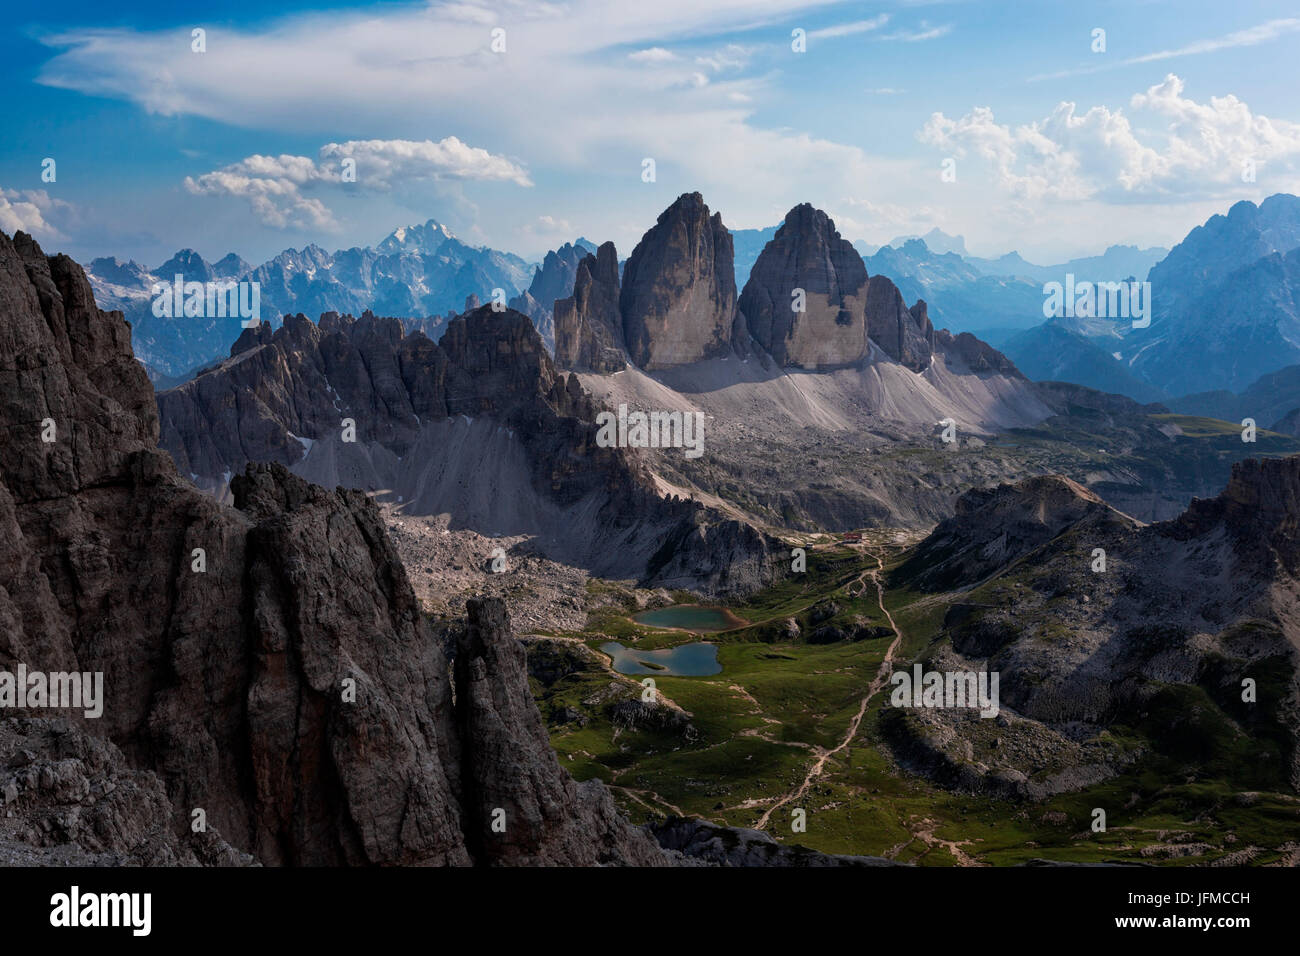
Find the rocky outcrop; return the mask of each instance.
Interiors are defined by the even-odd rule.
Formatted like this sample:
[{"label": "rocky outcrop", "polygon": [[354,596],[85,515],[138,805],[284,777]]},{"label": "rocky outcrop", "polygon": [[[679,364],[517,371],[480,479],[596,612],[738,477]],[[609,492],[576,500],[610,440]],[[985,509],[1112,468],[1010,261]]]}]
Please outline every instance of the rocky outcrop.
[{"label": "rocky outcrop", "polygon": [[365,314],[357,321],[326,312],[318,325],[301,315],[285,317],[282,327],[273,333],[268,323],[244,331],[231,348],[232,359],[176,388],[157,393],[163,444],[183,474],[199,477],[231,476],[250,460],[295,464],[305,456],[307,445],[301,440],[341,434],[343,418],[352,418],[358,434],[384,444],[404,456],[414,441],[421,421],[446,417],[446,354],[420,332],[406,337],[400,320]]},{"label": "rocky outcrop", "polygon": [[648,370],[687,364],[729,352],[736,307],[732,239],[719,214],[711,214],[700,193],[682,194],[658,219],[656,225],[646,232],[625,264],[620,299],[624,339],[634,363]]},{"label": "rocky outcrop", "polygon": [[587,255],[577,266],[570,297],[554,302],[555,330],[555,359],[560,368],[591,371],[607,374],[619,371],[626,367],[625,349],[619,303],[620,290],[617,254],[613,243],[607,242],[599,247],[595,256]]},{"label": "rocky outcrop", "polygon": [[705,865],[757,867],[889,867],[904,865],[882,857],[825,854],[802,846],[778,843],[768,832],[750,829],[720,826],[703,820],[672,817],[650,828],[663,847]]},{"label": "rocky outcrop", "polygon": [[969,371],[977,373],[994,373],[1024,380],[1023,376],[1010,359],[969,332],[962,332],[954,336],[946,330],[938,330],[934,336],[935,346],[955,355]]},{"label": "rocky outcrop", "polygon": [[549,739],[536,706],[528,692],[527,656],[522,645],[511,637],[504,604],[500,600],[470,601],[468,625],[458,633],[454,671],[465,792],[469,817],[478,824],[466,832],[467,843],[476,856],[505,860],[513,864],[585,865],[610,864],[653,865],[664,861],[654,846],[620,821],[608,792],[597,780],[579,786],[560,768],[553,750],[536,745]]},{"label": "rocky outcrop", "polygon": [[1255,565],[1258,572],[1268,573],[1275,564],[1291,575],[1300,577],[1300,526],[1296,523],[1300,512],[1300,457],[1266,459],[1248,459],[1234,464],[1230,478],[1223,492],[1211,499],[1195,499],[1184,513],[1174,520],[1154,526],[1156,531],[1180,540],[1189,540],[1221,530],[1232,543],[1237,560]]},{"label": "rocky outcrop", "polygon": [[806,203],[789,210],[782,225],[758,257],[740,298],[739,308],[746,321],[750,336],[781,365],[821,370],[855,364],[867,355],[867,335],[871,329],[866,310],[868,275],[860,254],[839,234],[826,214]]},{"label": "rocky outcrop", "polygon": [[936,342],[936,332],[928,317],[926,303],[919,299],[909,310],[899,290],[890,279],[881,275],[871,277],[868,288],[866,308],[867,324],[870,337],[887,355],[914,371],[922,371],[930,365]]},{"label": "rocky outcrop", "polygon": [[[0,738],[43,759],[81,761],[37,771],[36,787],[49,778],[57,803],[95,795],[100,779],[121,777],[140,797],[135,809],[106,804],[101,818],[109,833],[93,844],[77,825],[43,831],[91,853],[118,852],[136,836],[156,844],[131,853],[154,862],[237,862],[243,852],[266,864],[485,864],[659,861],[647,837],[620,819],[598,784],[577,788],[560,771],[531,703],[518,649],[499,606],[471,606],[470,640],[459,648],[457,700],[453,701],[449,663],[431,633],[373,502],[360,492],[315,487],[276,464],[252,465],[231,483],[237,508],[223,507],[179,477],[169,456],[155,446],[159,420],[148,380],[133,356],[122,315],[98,311],[81,268],[64,256],[48,257],[22,232],[12,241],[0,234],[0,427],[8,437],[0,473],[0,668],[103,673],[103,717],[69,716],[79,731],[115,746],[63,742],[19,722],[38,713],[5,711],[0,717]],[[454,338],[457,360],[497,386],[495,352],[465,334]],[[195,849],[187,834],[196,810],[233,851]],[[398,387],[401,362],[366,367],[370,379]],[[244,341],[233,362],[270,361],[265,343]],[[341,357],[339,383],[359,367],[327,347],[318,358],[325,368]],[[485,799],[507,809],[504,834],[483,816]],[[371,342],[393,332],[378,321],[365,332]],[[135,776],[117,769],[117,750]],[[280,381],[302,381],[302,367]],[[456,396],[482,400],[471,387]]]},{"label": "rocky outcrop", "polygon": [[199,833],[188,827],[178,834],[172,826],[172,807],[162,781],[152,771],[132,769],[114,743],[88,733],[68,720],[36,718],[0,719],[0,866],[245,866],[254,863],[253,858],[230,847],[212,826]]},{"label": "rocky outcrop", "polygon": [[1096,528],[1112,523],[1124,527],[1135,525],[1132,519],[1115,511],[1091,491],[1063,476],[1044,476],[989,488],[978,488],[965,492],[956,501],[954,515],[941,522],[894,573],[894,581],[929,591],[973,585],[1053,539],[1067,529]]},{"label": "rocky outcrop", "polygon": [[[509,307],[530,316],[548,348],[554,354],[556,345],[555,336],[554,312],[556,301],[573,295],[579,265],[589,254],[582,246],[566,243],[557,250],[548,251],[541,265],[536,269],[528,289],[509,302]],[[614,272],[617,276],[617,263]]]}]

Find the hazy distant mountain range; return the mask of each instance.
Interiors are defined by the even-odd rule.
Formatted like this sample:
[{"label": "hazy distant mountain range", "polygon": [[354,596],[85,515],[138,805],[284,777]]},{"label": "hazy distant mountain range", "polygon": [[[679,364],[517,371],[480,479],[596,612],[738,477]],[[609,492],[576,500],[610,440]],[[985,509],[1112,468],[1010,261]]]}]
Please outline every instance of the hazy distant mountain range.
[{"label": "hazy distant mountain range", "polygon": [[1118,329],[1123,341],[1118,350],[1138,375],[1174,395],[1216,389],[1239,391],[1266,373],[1300,362],[1300,251],[1300,198],[1280,193],[1259,204],[1239,201],[1224,215],[1216,215],[1194,230],[1149,272],[1154,304],[1151,326],[1146,329]]},{"label": "hazy distant mountain range", "polygon": [[176,377],[225,355],[241,330],[240,318],[160,317],[153,315],[151,288],[154,282],[172,283],[176,274],[188,281],[208,282],[224,278],[260,282],[261,317],[276,323],[283,314],[335,311],[358,314],[368,308],[382,314],[421,318],[462,311],[471,295],[487,301],[493,288],[501,288],[509,300],[526,291],[540,269],[513,254],[466,244],[432,218],[426,224],[397,229],[375,247],[355,247],[330,253],[314,243],[300,250],[288,249],[259,266],[251,266],[233,253],[212,264],[190,249],[183,250],[155,269],[109,257],[92,260],[87,271],[98,301],[106,308],[121,309],[132,326],[133,347],[138,358],[156,372]]},{"label": "hazy distant mountain range", "polygon": [[[907,296],[925,298],[931,315],[950,328],[974,330],[1009,356],[1030,378],[1068,381],[1146,401],[1203,392],[1242,392],[1262,377],[1300,362],[1300,199],[1279,193],[1258,204],[1242,201],[1193,230],[1171,250],[1113,245],[1101,256],[1079,258],[1053,266],[1035,266],[1013,252],[993,260],[933,251],[930,241],[949,249],[964,249],[963,239],[940,233],[887,246],[867,258],[868,271],[889,274]],[[1045,283],[1063,282],[1069,274],[1075,283],[1149,281],[1151,302],[1149,327],[1135,327],[1132,316],[1044,317]],[[1263,386],[1254,386],[1247,398],[1261,402]],[[1271,411],[1255,414],[1261,425],[1274,420]]]}]

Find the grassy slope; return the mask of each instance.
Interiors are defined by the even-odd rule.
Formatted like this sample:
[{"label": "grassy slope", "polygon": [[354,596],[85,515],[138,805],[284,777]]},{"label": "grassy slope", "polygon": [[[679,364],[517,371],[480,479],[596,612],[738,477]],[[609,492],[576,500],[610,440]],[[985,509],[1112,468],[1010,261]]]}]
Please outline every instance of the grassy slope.
[{"label": "grassy slope", "polygon": [[[1255,770],[1271,741],[1246,736],[1198,687],[1171,686],[1154,705],[1195,713],[1182,741],[1162,741],[1167,753],[1144,759],[1133,773],[1041,803],[1014,803],[944,791],[894,768],[878,737],[877,718],[888,694],[878,694],[851,745],[832,758],[798,805],[809,812],[807,833],[791,833],[789,805],[775,812],[767,829],[777,838],[828,852],[882,855],[926,865],[953,865],[959,853],[984,864],[1015,864],[1038,856],[1066,861],[1214,862],[1246,847],[1265,847],[1248,862],[1277,863],[1286,844],[1300,845],[1300,801],[1269,773]],[[809,570],[731,609],[749,624],[706,638],[718,644],[722,673],[707,678],[657,677],[659,691],[690,713],[696,736],[615,728],[599,709],[582,701],[611,681],[610,672],[595,670],[568,676],[540,696],[544,716],[565,705],[589,716],[586,726],[552,723],[552,740],[563,764],[579,779],[598,777],[614,785],[620,802],[638,821],[650,813],[682,812],[735,826],[753,826],[767,806],[799,785],[813,759],[813,747],[831,749],[842,740],[891,637],[815,646],[787,637],[784,620],[793,616],[808,634],[812,604],[832,597],[840,609],[831,623],[857,616],[886,627],[871,584],[851,597],[845,588],[877,565],[868,553],[825,544],[809,553]],[[896,660],[908,663],[939,637],[948,599],[893,589],[885,594],[887,605],[905,636]],[[691,634],[637,626],[618,605],[595,613],[580,638],[594,649],[610,637],[648,649],[697,639]],[[1240,426],[1183,416],[1160,416],[1176,422],[1190,438],[1214,443],[1224,457],[1239,458]],[[904,552],[886,534],[866,532],[864,544],[886,554],[886,572],[899,563]],[[1135,718],[1134,725],[1113,727],[1117,747],[1144,744],[1151,729]],[[1092,810],[1099,806],[1107,812],[1107,832],[1091,832]],[[1261,452],[1285,452],[1284,443],[1261,431]],[[1176,848],[1209,844],[1190,857]]]}]

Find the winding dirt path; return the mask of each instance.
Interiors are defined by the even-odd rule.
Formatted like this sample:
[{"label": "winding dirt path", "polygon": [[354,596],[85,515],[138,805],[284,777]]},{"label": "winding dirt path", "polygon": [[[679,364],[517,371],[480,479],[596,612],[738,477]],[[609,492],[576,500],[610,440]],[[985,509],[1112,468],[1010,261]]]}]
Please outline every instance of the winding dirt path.
[{"label": "winding dirt path", "polygon": [[874,697],[885,685],[891,673],[895,653],[902,639],[902,634],[885,605],[882,576],[883,570],[883,559],[880,553],[872,551],[871,555],[877,562],[877,569],[865,572],[858,580],[870,577],[876,588],[879,607],[896,635],[887,650],[876,675],[863,698],[843,740],[831,750],[818,749],[818,754],[799,787],[784,796],[764,812],[755,826],[759,831],[765,829],[773,812],[804,795],[817,777],[821,774],[827,761],[848,746],[856,735],[869,704]]}]

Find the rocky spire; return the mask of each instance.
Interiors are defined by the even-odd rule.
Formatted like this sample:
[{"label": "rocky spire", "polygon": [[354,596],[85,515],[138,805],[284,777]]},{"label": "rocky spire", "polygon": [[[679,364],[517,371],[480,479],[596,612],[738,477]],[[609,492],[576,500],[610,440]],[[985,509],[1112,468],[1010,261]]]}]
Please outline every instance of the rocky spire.
[{"label": "rocky spire", "polygon": [[633,361],[642,368],[655,369],[685,364],[726,353],[730,348],[736,304],[732,238],[718,214],[711,214],[700,193],[683,194],[659,217],[655,226],[645,233],[625,265],[620,300],[624,339]]},{"label": "rocky spire", "polygon": [[623,369],[625,365],[622,319],[619,309],[620,286],[616,248],[611,241],[600,246],[595,256],[587,254],[577,266],[571,297],[554,301],[556,363],[564,368],[610,373]]},{"label": "rocky spire", "polygon": [[835,230],[834,223],[824,212],[804,202],[789,211],[782,226],[760,254],[738,303],[751,335],[782,367],[831,368],[856,363],[867,355],[868,324],[864,307],[868,275],[860,254]]},{"label": "rocky spire", "polygon": [[926,303],[921,299],[909,310],[901,293],[891,280],[881,275],[875,275],[869,281],[866,298],[866,314],[870,338],[889,356],[914,371],[922,371],[930,365],[935,343],[935,331],[928,317]]},{"label": "rocky spire", "polygon": [[535,270],[533,278],[528,288],[509,302],[509,307],[528,315],[532,319],[548,348],[555,352],[554,308],[557,301],[573,295],[578,266],[587,255],[586,249],[579,245],[566,243],[558,249],[547,252],[540,267]]}]

